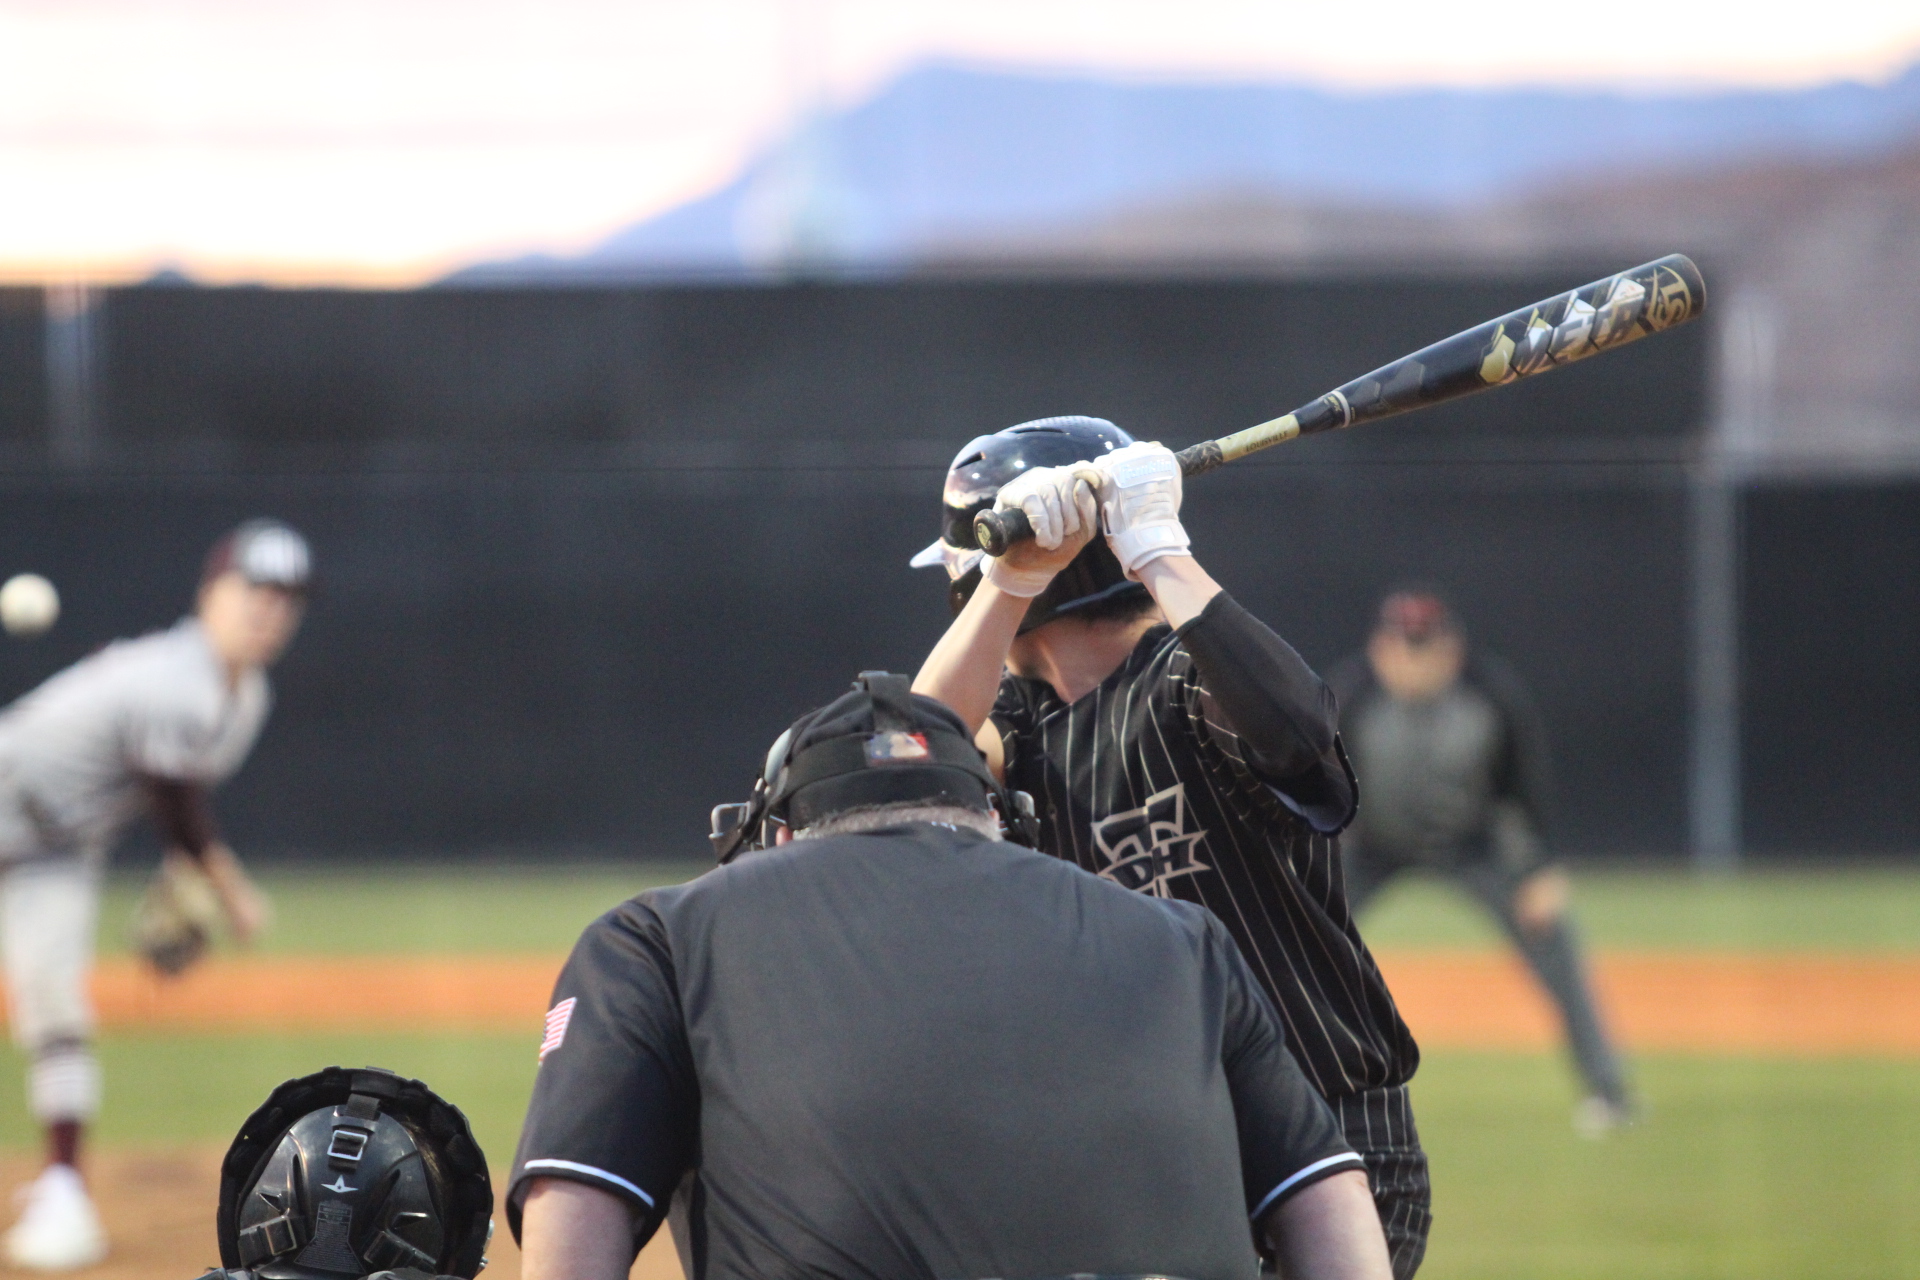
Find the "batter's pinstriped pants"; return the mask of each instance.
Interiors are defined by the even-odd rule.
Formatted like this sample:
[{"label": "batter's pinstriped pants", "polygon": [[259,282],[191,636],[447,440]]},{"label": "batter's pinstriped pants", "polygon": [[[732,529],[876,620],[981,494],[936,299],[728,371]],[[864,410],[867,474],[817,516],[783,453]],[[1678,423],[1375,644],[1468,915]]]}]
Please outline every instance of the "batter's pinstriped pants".
[{"label": "batter's pinstriped pants", "polygon": [[1406,1086],[1373,1090],[1328,1100],[1349,1142],[1363,1158],[1386,1237],[1395,1280],[1412,1280],[1424,1257],[1431,1220],[1431,1188],[1427,1160],[1420,1144]]}]

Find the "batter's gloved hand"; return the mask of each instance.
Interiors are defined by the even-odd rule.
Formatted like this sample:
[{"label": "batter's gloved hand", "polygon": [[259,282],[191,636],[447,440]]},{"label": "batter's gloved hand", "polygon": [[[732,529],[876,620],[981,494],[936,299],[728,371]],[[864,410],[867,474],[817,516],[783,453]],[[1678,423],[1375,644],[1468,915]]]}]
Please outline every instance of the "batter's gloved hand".
[{"label": "batter's gloved hand", "polygon": [[203,957],[222,915],[218,894],[204,871],[184,855],[170,853],[155,872],[133,913],[130,938],[134,949],[162,976],[178,976]]},{"label": "batter's gloved hand", "polygon": [[1135,442],[1107,455],[1097,464],[1104,477],[1100,506],[1110,546],[1128,576],[1137,580],[1139,568],[1165,555],[1189,555],[1190,540],[1179,518],[1183,490],[1181,466],[1173,451],[1158,443]]},{"label": "batter's gloved hand", "polygon": [[1098,495],[1104,479],[1093,463],[1077,463],[1064,466],[1029,469],[1002,487],[996,498],[995,510],[1021,509],[1035,533],[1033,540],[1011,547],[1005,556],[987,559],[984,576],[1006,594],[1028,598],[1041,595],[1057,572],[1071,561],[1098,528]]}]

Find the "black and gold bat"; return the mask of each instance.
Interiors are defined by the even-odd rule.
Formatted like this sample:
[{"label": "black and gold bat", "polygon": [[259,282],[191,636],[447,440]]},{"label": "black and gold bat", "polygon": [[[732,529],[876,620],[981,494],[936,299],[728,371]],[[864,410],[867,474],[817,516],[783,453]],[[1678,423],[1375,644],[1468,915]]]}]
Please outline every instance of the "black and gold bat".
[{"label": "black and gold bat", "polygon": [[[1697,266],[1685,255],[1673,254],[1550,298],[1462,332],[1392,362],[1285,415],[1178,452],[1183,474],[1190,477],[1288,440],[1394,416],[1486,390],[1576,362],[1693,320],[1705,310],[1705,284]],[[1016,510],[980,512],[973,527],[980,547],[994,557],[1033,534],[1023,512]]]}]

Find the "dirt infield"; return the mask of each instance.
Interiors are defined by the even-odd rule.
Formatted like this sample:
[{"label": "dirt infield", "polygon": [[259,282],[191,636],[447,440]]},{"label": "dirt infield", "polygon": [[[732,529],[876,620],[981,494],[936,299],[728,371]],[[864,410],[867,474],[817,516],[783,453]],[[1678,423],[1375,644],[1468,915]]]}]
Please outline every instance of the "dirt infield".
[{"label": "dirt infield", "polygon": [[[196,1147],[155,1150],[105,1150],[87,1158],[87,1175],[112,1240],[112,1254],[104,1265],[69,1274],[80,1280],[194,1280],[219,1260],[212,1227],[223,1147]],[[633,1270],[633,1280],[682,1280],[681,1267],[664,1231],[642,1253]],[[505,1228],[505,1218],[496,1211],[497,1235],[483,1280],[520,1280],[520,1256]],[[27,1156],[0,1157],[0,1190],[11,1205],[11,1192],[38,1174],[38,1162]],[[10,1270],[0,1263],[0,1275],[29,1274]]]},{"label": "dirt infield", "polygon": [[[1920,1054],[1920,956],[1766,955],[1603,953],[1596,958],[1594,976],[1604,1014],[1626,1044],[1637,1050],[1801,1054]],[[1517,958],[1503,953],[1425,953],[1383,953],[1379,960],[1407,1020],[1422,1043],[1441,1049],[1544,1049],[1558,1043],[1557,1019],[1548,1001]]]},{"label": "dirt infield", "polygon": [[[94,990],[103,1025],[115,1028],[221,1030],[524,1030],[536,1038],[560,957],[538,955],[449,958],[284,957],[216,960],[177,980],[161,981],[129,959],[110,959],[96,972]],[[1604,1008],[1625,1042],[1635,1049],[1732,1052],[1920,1054],[1920,957],[1796,954],[1602,953],[1594,966]],[[1381,963],[1415,1035],[1434,1048],[1537,1049],[1554,1045],[1557,1033],[1552,1010],[1516,959],[1502,952],[1383,952]],[[382,1001],[365,1000],[369,989],[384,992]]]},{"label": "dirt infield", "polygon": [[100,1020],[107,1027],[210,1030],[528,1030],[537,1037],[562,956],[456,956],[222,958],[204,963],[177,979],[161,979],[131,957],[104,959],[94,975],[93,991]]},{"label": "dirt infield", "polygon": [[[95,992],[103,1022],[110,1027],[144,1031],[521,1030],[535,1040],[560,957],[537,955],[469,958],[223,958],[178,981],[162,982],[126,960],[108,960],[96,974]],[[1597,957],[1596,976],[1609,1016],[1629,1045],[1640,1050],[1920,1056],[1920,957],[1613,953]],[[76,1274],[82,1280],[191,1280],[216,1258],[211,1232],[220,1148],[104,1149],[88,1158],[89,1176],[115,1244],[108,1264]],[[1380,959],[1409,1021],[1423,1043],[1432,1048],[1539,1050],[1558,1042],[1552,1010],[1515,959],[1499,952],[1385,952]],[[682,1280],[677,1260],[663,1233],[634,1267],[636,1280]],[[519,1280],[519,1258],[502,1220],[486,1280]],[[34,1176],[38,1162],[28,1155],[0,1156],[0,1196]],[[379,1002],[363,998],[369,988],[385,993]]]}]

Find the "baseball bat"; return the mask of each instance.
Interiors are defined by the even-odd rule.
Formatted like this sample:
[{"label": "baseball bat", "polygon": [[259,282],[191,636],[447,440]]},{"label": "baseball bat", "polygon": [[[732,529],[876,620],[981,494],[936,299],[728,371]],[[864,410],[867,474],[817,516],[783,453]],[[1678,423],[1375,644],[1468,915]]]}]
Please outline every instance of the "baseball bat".
[{"label": "baseball bat", "polygon": [[[1576,362],[1692,320],[1705,310],[1705,285],[1698,267],[1684,255],[1672,254],[1522,308],[1400,358],[1285,415],[1220,438],[1199,443],[1176,454],[1185,476],[1199,475],[1244,456],[1298,437],[1375,421],[1477,393]],[[984,511],[975,517],[974,532],[980,548],[995,557],[1033,534],[1022,510]]]}]

